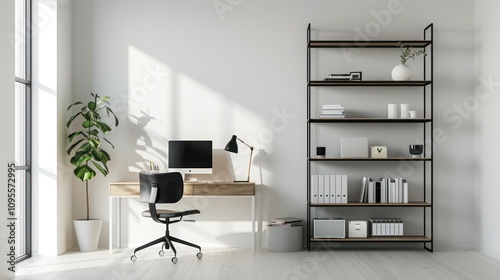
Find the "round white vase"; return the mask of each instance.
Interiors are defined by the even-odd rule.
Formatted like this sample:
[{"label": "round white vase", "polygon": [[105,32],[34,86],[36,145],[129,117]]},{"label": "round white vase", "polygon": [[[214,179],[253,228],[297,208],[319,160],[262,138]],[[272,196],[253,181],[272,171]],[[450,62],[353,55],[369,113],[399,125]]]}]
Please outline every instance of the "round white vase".
[{"label": "round white vase", "polygon": [[102,220],[74,220],[74,226],[80,251],[85,252],[89,252],[97,250],[100,233],[102,224]]},{"label": "round white vase", "polygon": [[403,63],[396,65],[393,69],[391,74],[394,81],[406,81],[411,80],[412,74],[412,69],[407,65]]}]

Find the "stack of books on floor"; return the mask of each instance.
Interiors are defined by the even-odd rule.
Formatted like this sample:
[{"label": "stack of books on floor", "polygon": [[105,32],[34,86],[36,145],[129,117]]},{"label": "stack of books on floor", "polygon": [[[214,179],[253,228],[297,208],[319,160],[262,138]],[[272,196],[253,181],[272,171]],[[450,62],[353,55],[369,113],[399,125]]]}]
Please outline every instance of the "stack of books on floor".
[{"label": "stack of books on floor", "polygon": [[322,108],[320,118],[345,118],[345,113],[344,108],[342,105],[338,104],[324,104]]},{"label": "stack of books on floor", "polygon": [[284,217],[282,218],[273,218],[271,219],[271,223],[267,226],[281,226],[286,227],[303,225],[302,224],[303,219],[291,217]]}]

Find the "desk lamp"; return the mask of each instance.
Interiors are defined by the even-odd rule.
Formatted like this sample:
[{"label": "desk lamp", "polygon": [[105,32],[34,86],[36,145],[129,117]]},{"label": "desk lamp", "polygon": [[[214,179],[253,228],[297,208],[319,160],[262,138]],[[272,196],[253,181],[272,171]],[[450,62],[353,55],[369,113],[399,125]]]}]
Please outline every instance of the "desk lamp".
[{"label": "desk lamp", "polygon": [[238,153],[238,147],[237,140],[249,147],[251,152],[250,155],[250,159],[249,163],[247,180],[245,181],[233,181],[236,182],[249,182],[250,178],[250,172],[252,159],[252,155],[254,147],[251,146],[247,144],[236,136],[237,135],[233,135],[232,137],[225,147],[225,150],[229,152],[236,153]]}]

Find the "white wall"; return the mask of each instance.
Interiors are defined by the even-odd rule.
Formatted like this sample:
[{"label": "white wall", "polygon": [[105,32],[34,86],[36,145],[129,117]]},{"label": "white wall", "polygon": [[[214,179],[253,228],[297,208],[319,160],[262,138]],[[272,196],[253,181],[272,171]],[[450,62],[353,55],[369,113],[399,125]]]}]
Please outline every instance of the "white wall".
[{"label": "white wall", "polygon": [[58,75],[57,86],[58,90],[57,107],[58,116],[57,121],[57,160],[58,164],[57,185],[58,192],[57,196],[58,214],[58,225],[57,229],[58,255],[74,247],[73,246],[73,234],[72,195],[72,178],[73,174],[67,159],[66,151],[68,147],[67,143],[66,110],[71,101],[72,95],[72,66],[71,62],[72,58],[71,46],[72,40],[72,2],[67,0],[58,0],[58,11],[57,30],[58,34],[57,41],[57,71]]},{"label": "white wall", "polygon": [[[310,22],[314,30],[331,30],[334,39],[353,39],[357,32],[378,24],[380,29],[373,30],[373,39],[422,38],[423,28],[433,21],[435,28],[435,127],[443,136],[435,140],[435,240],[441,246],[473,247],[478,233],[472,186],[474,182],[473,151],[461,149],[474,145],[472,118],[463,118],[461,126],[455,127],[453,105],[459,104],[474,90],[473,67],[473,1],[412,1],[408,0],[346,1],[149,1],[87,0],[73,2],[73,98],[86,100],[90,91],[111,96],[111,102],[122,123],[109,137],[117,149],[111,151],[111,174],[106,178],[100,177],[91,182],[91,215],[105,221],[99,246],[107,247],[108,193],[107,186],[110,181],[137,180],[136,172],[145,168],[144,162],[153,161],[166,166],[166,140],[177,138],[206,138],[214,140],[215,149],[222,149],[233,133],[256,147],[256,155],[252,170],[252,180],[258,182],[258,216],[264,228],[267,220],[275,215],[306,217],[306,26]],[[191,236],[202,243],[217,246],[249,246],[249,205],[240,201],[208,200],[202,203],[200,223],[184,225],[183,233]],[[155,237],[162,230],[138,214],[145,207],[134,200],[123,205],[125,243],[136,244]],[[244,177],[248,154],[243,147],[243,153],[230,156],[229,163],[235,166],[235,175],[229,166],[216,172],[215,177],[223,179]],[[360,65],[365,78],[390,78],[390,69],[399,62],[397,53],[394,60]],[[74,188],[74,218],[84,216],[83,189]],[[385,22],[379,11],[387,10],[388,5],[396,5],[398,12]],[[199,202],[186,200],[184,204],[201,206]],[[347,102],[364,104],[354,97]],[[150,228],[148,236],[144,235],[144,228]]]},{"label": "white wall", "polygon": [[2,1],[0,4],[0,62],[0,91],[2,94],[2,101],[5,106],[0,112],[1,119],[5,120],[2,129],[3,134],[0,138],[0,162],[2,166],[2,170],[0,173],[0,180],[4,186],[0,192],[0,207],[3,211],[0,211],[0,252],[1,256],[0,269],[0,279],[11,279],[15,275],[7,269],[12,266],[7,263],[9,257],[6,255],[10,253],[10,245],[7,240],[10,235],[10,230],[6,228],[7,218],[7,190],[6,186],[8,178],[7,168],[7,164],[14,162],[14,150],[15,130],[14,126],[15,102],[14,95],[15,91],[14,84],[15,70],[14,63],[14,41],[15,28],[14,21],[15,11],[14,1]]},{"label": "white wall", "polygon": [[500,77],[500,68],[498,64],[500,57],[498,53],[498,45],[500,41],[496,27],[500,22],[496,13],[500,7],[500,3],[496,1],[482,0],[475,2],[475,47],[476,59],[475,69],[476,85],[474,93],[469,96],[470,104],[474,105],[472,112],[474,111],[477,142],[476,149],[476,163],[477,187],[476,192],[478,203],[478,217],[480,221],[480,241],[479,246],[481,250],[500,259],[500,223],[498,217],[500,206],[497,199],[500,195],[497,178],[498,172],[498,159],[500,152],[498,145],[500,137],[497,121],[500,117],[500,112],[498,108],[500,101],[498,94]]},{"label": "white wall", "polygon": [[33,254],[48,255],[57,255],[73,248],[71,200],[72,194],[71,181],[72,175],[71,170],[67,166],[65,152],[67,144],[65,123],[66,115],[66,109],[70,102],[71,96],[71,2],[52,0],[33,1],[34,26],[33,35],[33,84],[32,88],[33,96],[33,156],[32,160],[33,178],[33,212]]}]

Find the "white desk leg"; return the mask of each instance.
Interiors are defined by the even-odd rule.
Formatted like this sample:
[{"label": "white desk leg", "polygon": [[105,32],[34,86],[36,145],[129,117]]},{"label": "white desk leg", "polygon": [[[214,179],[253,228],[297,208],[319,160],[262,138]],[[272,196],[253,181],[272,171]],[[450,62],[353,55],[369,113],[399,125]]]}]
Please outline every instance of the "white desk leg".
[{"label": "white desk leg", "polygon": [[115,238],[116,235],[116,244],[117,248],[121,248],[121,215],[120,211],[121,205],[121,197],[110,197],[109,206],[109,251],[111,255],[114,252]]},{"label": "white desk leg", "polygon": [[255,196],[256,195],[252,196],[252,244],[253,252],[257,251],[256,250],[256,213]]},{"label": "white desk leg", "polygon": [[117,215],[116,224],[116,235],[117,245],[117,249],[121,248],[121,208],[121,197],[117,197],[117,206],[116,211]]},{"label": "white desk leg", "polygon": [[113,216],[114,208],[113,206],[114,198],[110,196],[109,199],[109,253],[112,254],[113,252],[113,220],[114,222]]}]

